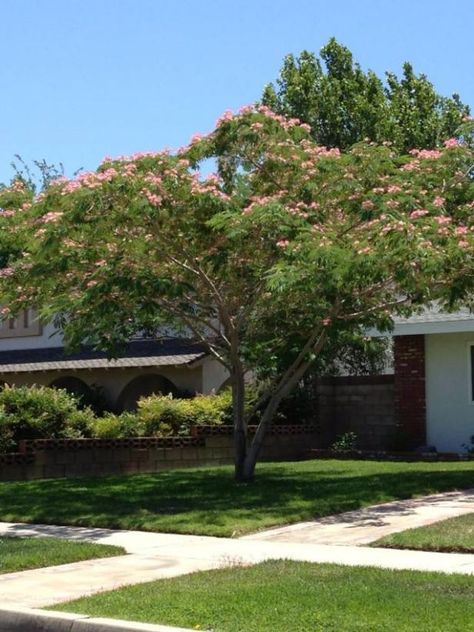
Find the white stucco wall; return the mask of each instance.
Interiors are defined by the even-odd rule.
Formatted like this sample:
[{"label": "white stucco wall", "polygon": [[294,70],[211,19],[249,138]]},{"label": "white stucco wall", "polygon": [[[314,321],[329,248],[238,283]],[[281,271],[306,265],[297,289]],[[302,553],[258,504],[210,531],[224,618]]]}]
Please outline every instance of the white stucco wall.
[{"label": "white stucco wall", "polygon": [[462,451],[462,443],[469,443],[469,439],[474,433],[474,404],[472,400],[470,366],[470,354],[469,345],[474,343],[474,332],[465,333],[431,334],[425,335],[426,371],[427,440],[427,444],[435,446],[439,451]]},{"label": "white stucco wall", "polygon": [[217,392],[219,389],[228,378],[229,374],[223,365],[213,358],[207,357],[202,363],[202,391],[204,394],[208,394],[212,392]]},{"label": "white stucco wall", "polygon": [[9,338],[4,338],[0,339],[0,351],[22,350],[44,348],[60,347],[63,343],[63,338],[62,333],[57,331],[52,323],[43,326],[41,335],[37,336],[17,336]]}]

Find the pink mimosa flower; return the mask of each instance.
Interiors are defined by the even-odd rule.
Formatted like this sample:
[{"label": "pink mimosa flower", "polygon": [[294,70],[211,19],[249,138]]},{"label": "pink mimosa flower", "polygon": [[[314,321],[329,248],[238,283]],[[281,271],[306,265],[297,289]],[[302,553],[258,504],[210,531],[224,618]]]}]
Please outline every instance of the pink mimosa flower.
[{"label": "pink mimosa flower", "polygon": [[444,146],[447,148],[457,147],[459,144],[458,140],[455,138],[451,138],[444,141]]}]

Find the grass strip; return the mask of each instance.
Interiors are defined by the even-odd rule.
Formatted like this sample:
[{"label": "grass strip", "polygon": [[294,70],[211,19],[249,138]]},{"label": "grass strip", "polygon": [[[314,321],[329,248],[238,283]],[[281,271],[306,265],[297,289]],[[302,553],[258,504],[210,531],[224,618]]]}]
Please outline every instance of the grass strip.
[{"label": "grass strip", "polygon": [[122,547],[67,540],[50,537],[20,537],[0,536],[0,573],[8,573],[87,560],[97,558],[102,558],[126,554]]},{"label": "grass strip", "polygon": [[397,571],[282,561],[271,561],[251,567],[236,567],[200,573],[128,587],[63,604],[53,609],[98,616],[172,625],[216,632],[338,632],[342,631],[405,632],[446,632],[472,629],[474,617],[474,584],[472,577],[437,573]]},{"label": "grass strip", "polygon": [[449,519],[437,522],[427,526],[407,530],[386,536],[372,543],[371,546],[380,547],[409,549],[442,552],[474,553],[474,512]]}]

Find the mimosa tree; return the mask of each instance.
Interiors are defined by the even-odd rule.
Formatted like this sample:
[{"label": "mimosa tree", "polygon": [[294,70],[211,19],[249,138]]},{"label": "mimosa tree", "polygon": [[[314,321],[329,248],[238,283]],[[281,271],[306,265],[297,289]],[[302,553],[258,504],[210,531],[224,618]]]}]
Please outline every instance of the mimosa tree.
[{"label": "mimosa tree", "polygon": [[[96,172],[84,173],[71,180],[57,179],[29,206],[5,208],[10,218],[3,239],[14,234],[21,243],[21,253],[2,270],[2,301],[12,312],[34,303],[44,320],[55,318],[70,344],[87,343],[115,354],[120,344],[141,331],[154,336],[165,325],[201,343],[230,373],[233,398],[236,478],[251,480],[264,437],[280,403],[335,338],[345,333],[356,333],[370,327],[389,328],[393,314],[408,314],[435,299],[449,308],[467,300],[473,287],[474,220],[472,168],[473,153],[468,144],[451,138],[442,149],[414,151],[402,158],[390,146],[360,143],[345,154],[316,145],[306,124],[277,115],[265,107],[246,107],[237,116],[226,112],[210,135],[197,138],[176,153],[156,152],[104,160]],[[260,397],[252,411],[244,411],[245,374],[249,371],[266,376]],[[259,409],[259,428],[251,440],[247,433],[248,419]],[[196,169],[212,160],[217,173],[201,177]]]}]

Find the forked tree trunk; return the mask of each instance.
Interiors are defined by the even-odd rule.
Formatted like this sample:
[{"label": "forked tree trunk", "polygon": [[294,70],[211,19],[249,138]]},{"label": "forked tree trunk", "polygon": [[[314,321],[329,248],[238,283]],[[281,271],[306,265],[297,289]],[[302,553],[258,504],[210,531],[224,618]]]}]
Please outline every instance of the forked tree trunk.
[{"label": "forked tree trunk", "polygon": [[253,479],[257,461],[263,446],[264,439],[282,400],[294,387],[306,371],[310,363],[303,363],[295,374],[270,397],[264,409],[256,432],[250,445],[248,444],[247,429],[247,421],[245,417],[244,401],[245,395],[245,385],[244,380],[233,379],[233,397],[235,465],[235,477],[237,481],[247,482]]},{"label": "forked tree trunk", "polygon": [[292,365],[290,372],[284,375],[267,401],[255,435],[250,445],[248,445],[247,430],[247,423],[244,406],[245,388],[243,374],[240,374],[240,379],[235,375],[233,382],[233,402],[235,449],[235,477],[237,481],[245,482],[253,479],[257,461],[260,454],[267,431],[273,421],[274,417],[283,398],[287,396],[297,385],[314,361],[314,357],[319,353],[324,344],[325,336],[324,331],[311,346],[314,355],[312,360],[306,360],[302,351],[300,360]]},{"label": "forked tree trunk", "polygon": [[245,473],[245,465],[247,453],[247,425],[245,421],[245,383],[242,371],[236,371],[232,377],[232,393],[233,415],[234,439],[234,449],[235,477],[237,481],[241,481],[246,480]]},{"label": "forked tree trunk", "polygon": [[282,397],[272,398],[269,402],[263,413],[262,417],[258,426],[257,431],[248,450],[247,451],[243,469],[244,480],[248,481],[253,479],[257,461],[263,446],[264,439],[276,413]]}]

